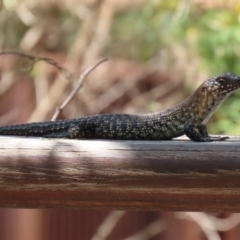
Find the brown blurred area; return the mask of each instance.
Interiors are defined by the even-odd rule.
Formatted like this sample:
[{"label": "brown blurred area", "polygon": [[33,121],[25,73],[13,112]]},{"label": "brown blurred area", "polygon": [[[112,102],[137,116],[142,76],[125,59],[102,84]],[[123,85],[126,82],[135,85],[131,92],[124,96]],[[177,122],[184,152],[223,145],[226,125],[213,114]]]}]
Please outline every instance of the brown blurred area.
[{"label": "brown blurred area", "polygon": [[[190,36],[184,43],[172,42],[173,39],[166,37],[166,31],[179,21],[180,17],[187,16],[191,8],[198,8],[198,13],[205,11],[210,11],[214,8],[226,8],[233,9],[237,8],[236,1],[213,1],[207,0],[177,1],[173,0],[168,3],[161,1],[131,0],[99,0],[39,1],[12,1],[6,0],[1,3],[0,26],[0,41],[1,51],[17,51],[40,57],[50,58],[69,71],[71,78],[64,75],[58,68],[43,61],[34,64],[30,60],[20,56],[12,55],[0,55],[0,125],[50,120],[56,109],[66,98],[74,87],[79,76],[85,69],[103,58],[110,58],[107,62],[101,64],[84,82],[83,87],[59,117],[60,119],[76,117],[100,113],[139,113],[157,111],[171,107],[191,94],[198,84],[208,77],[209,73],[206,69],[200,68],[200,58],[198,54],[189,50],[189,46],[194,42],[194,29],[189,28]],[[217,240],[221,239],[228,240],[238,239],[240,235],[239,215],[227,213],[215,214],[191,213],[195,214],[152,211],[130,211],[126,212],[88,209],[81,210],[77,209],[0,209],[0,240],[7,240],[56,240],[101,240],[106,239],[115,240],[119,239],[132,240],[160,239],[165,240]],[[164,22],[153,12],[159,8],[159,12],[173,11],[172,20]],[[155,38],[148,30],[156,27],[156,32],[162,32]],[[132,25],[127,18],[137,19],[142,15],[143,19]],[[148,27],[147,19],[152,19],[156,23]],[[150,4],[158,6],[148,8]],[[217,221],[224,220],[225,225]],[[130,38],[131,30],[134,37]],[[146,39],[143,46],[142,38]],[[150,50],[152,46],[154,55]]]}]

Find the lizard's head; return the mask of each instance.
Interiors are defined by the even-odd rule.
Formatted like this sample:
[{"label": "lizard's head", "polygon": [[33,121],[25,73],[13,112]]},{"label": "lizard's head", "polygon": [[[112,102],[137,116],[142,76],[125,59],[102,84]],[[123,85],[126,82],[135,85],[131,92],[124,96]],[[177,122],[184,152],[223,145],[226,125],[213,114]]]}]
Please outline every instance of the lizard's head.
[{"label": "lizard's head", "polygon": [[192,118],[191,122],[195,124],[195,125],[200,124],[205,124],[214,112],[219,105],[236,89],[240,88],[240,77],[239,77],[232,73],[227,73],[211,78],[202,83],[196,91],[190,98],[186,100],[186,106],[188,110],[190,105],[190,110],[192,113]]},{"label": "lizard's head", "polygon": [[197,111],[199,112],[201,116],[204,121],[201,123],[206,123],[218,106],[235,90],[239,88],[240,88],[240,77],[239,77],[232,73],[225,73],[227,74],[220,75],[216,77],[211,78],[207,80],[201,85],[197,91],[198,94],[196,94],[197,102],[199,103],[197,107]]},{"label": "lizard's head", "polygon": [[240,88],[240,77],[235,75],[234,73],[226,73],[215,77],[214,77],[208,80],[203,83],[202,88],[205,92],[208,92],[208,94],[212,94],[213,95],[215,99],[219,99],[221,101],[225,99],[228,96],[235,90],[239,88]]}]

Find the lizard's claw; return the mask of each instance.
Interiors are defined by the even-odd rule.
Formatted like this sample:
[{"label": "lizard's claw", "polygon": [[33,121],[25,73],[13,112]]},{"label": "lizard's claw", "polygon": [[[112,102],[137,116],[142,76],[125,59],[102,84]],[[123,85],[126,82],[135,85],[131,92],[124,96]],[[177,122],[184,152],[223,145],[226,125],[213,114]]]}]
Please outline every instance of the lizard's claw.
[{"label": "lizard's claw", "polygon": [[209,136],[205,137],[204,137],[200,140],[203,142],[208,142],[219,141],[223,141],[227,139],[229,139],[229,137],[223,137],[217,136],[215,137]]},{"label": "lizard's claw", "polygon": [[227,139],[229,139],[229,137],[225,136],[226,137],[216,136],[218,137],[213,137],[209,136],[210,141],[223,141]]}]

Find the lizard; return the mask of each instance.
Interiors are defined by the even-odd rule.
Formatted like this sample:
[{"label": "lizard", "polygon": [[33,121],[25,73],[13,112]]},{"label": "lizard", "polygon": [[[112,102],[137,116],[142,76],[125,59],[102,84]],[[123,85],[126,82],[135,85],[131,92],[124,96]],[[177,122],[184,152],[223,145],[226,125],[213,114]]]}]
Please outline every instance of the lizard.
[{"label": "lizard", "polygon": [[221,141],[229,137],[213,136],[209,136],[207,131],[206,124],[209,119],[218,107],[229,95],[240,87],[240,77],[232,73],[226,73],[221,75],[213,77],[203,82],[192,95],[182,102],[175,106],[169,109],[157,112],[142,114],[101,114],[93,115],[77,118],[53,121],[39,122],[29,123],[25,124],[11,125],[0,127],[0,135],[21,136],[30,136],[50,138],[85,139],[105,139],[128,140],[170,140],[185,134],[191,140],[200,142]]}]

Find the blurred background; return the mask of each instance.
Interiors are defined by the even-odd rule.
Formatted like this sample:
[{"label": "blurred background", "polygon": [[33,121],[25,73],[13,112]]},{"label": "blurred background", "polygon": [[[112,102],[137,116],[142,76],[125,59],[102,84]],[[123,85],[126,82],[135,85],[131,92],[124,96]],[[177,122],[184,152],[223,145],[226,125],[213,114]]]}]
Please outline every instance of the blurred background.
[{"label": "blurred background", "polygon": [[[240,2],[236,0],[130,0],[70,0],[66,1],[48,0],[4,0],[0,6],[0,51],[13,51],[49,59],[54,61],[39,61],[21,56],[9,54],[0,56],[0,125],[50,120],[56,109],[66,98],[76,84],[79,75],[87,68],[103,58],[109,58],[109,61],[103,63],[84,81],[84,85],[67,108],[60,114],[59,119],[76,117],[100,113],[139,113],[163,110],[173,106],[187,97],[207,78],[230,71],[240,75],[239,61],[240,55]],[[21,239],[28,240],[61,240],[90,239],[94,240],[113,239],[138,240],[156,239],[169,240],[177,239],[184,240],[217,240],[222,239],[227,240],[240,239],[240,214],[222,213],[182,213],[150,211],[136,211],[62,210],[50,209],[46,210],[0,209],[0,240]],[[240,90],[224,102],[208,123],[209,133],[235,135],[240,134],[239,116]]]}]

